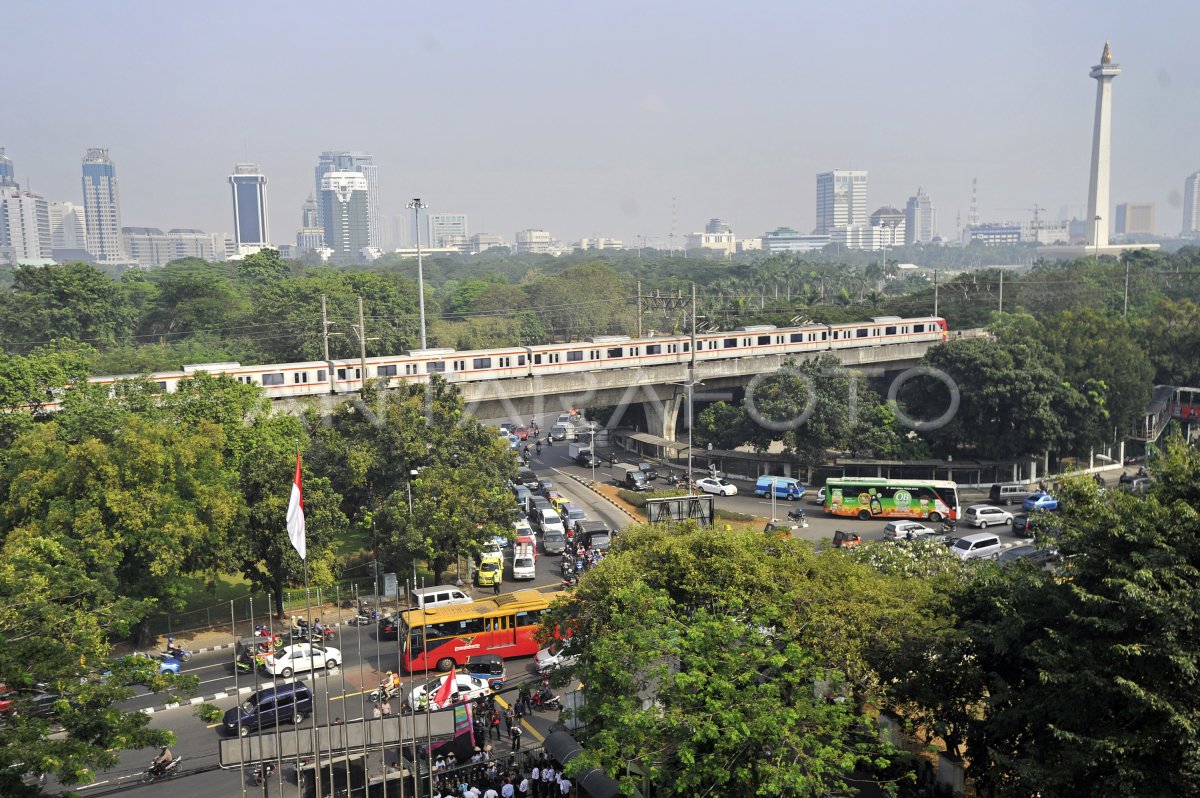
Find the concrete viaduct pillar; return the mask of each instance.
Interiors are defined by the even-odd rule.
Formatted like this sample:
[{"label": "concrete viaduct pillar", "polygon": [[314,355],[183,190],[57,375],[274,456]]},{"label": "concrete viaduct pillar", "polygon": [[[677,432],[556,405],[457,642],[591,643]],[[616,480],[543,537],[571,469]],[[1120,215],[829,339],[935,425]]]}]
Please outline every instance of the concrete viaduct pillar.
[{"label": "concrete viaduct pillar", "polygon": [[642,407],[648,427],[647,433],[672,441],[676,441],[676,428],[680,410],[686,403],[685,397],[682,395],[669,398],[643,402]]}]

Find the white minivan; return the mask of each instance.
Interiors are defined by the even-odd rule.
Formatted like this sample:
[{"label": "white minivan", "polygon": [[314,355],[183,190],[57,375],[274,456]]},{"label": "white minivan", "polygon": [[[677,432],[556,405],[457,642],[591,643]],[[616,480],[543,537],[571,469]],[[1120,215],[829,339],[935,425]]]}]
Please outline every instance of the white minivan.
[{"label": "white minivan", "polygon": [[958,539],[951,548],[951,552],[963,560],[977,559],[993,559],[998,556],[1002,548],[1000,540],[994,533],[974,533]]},{"label": "white minivan", "polygon": [[422,609],[430,609],[436,607],[462,603],[471,603],[474,599],[467,594],[463,588],[447,585],[432,586],[412,590],[413,606]]}]

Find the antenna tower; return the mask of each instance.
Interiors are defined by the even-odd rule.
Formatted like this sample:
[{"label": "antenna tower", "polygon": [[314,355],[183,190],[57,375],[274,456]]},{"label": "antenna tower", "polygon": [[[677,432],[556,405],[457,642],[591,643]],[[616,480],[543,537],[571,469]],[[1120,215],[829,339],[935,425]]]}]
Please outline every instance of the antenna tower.
[{"label": "antenna tower", "polygon": [[980,224],[980,220],[978,208],[977,195],[977,178],[972,178],[972,196],[970,209],[968,219],[968,226],[976,226]]}]

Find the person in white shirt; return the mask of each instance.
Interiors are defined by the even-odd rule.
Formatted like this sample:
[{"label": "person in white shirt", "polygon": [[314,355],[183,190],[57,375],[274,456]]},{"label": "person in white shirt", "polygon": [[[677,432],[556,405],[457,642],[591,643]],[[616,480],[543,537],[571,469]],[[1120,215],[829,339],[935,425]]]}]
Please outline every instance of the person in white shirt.
[{"label": "person in white shirt", "polygon": [[[532,783],[532,797],[537,798],[541,795],[541,768],[536,764],[535,764],[530,774],[530,780]],[[531,794],[526,790],[527,795]]]},{"label": "person in white shirt", "polygon": [[499,795],[495,789],[489,787],[483,795],[483,798],[499,798]]},{"label": "person in white shirt", "polygon": [[[528,798],[530,794],[530,777],[523,777],[518,786],[518,793],[520,798]],[[536,773],[536,766],[535,771]]]},{"label": "person in white shirt", "polygon": [[568,796],[572,785],[570,779],[564,776],[559,779],[559,788],[562,796]]},{"label": "person in white shirt", "polygon": [[515,794],[515,788],[510,780],[506,780],[501,789],[500,794],[501,798],[514,798]]}]

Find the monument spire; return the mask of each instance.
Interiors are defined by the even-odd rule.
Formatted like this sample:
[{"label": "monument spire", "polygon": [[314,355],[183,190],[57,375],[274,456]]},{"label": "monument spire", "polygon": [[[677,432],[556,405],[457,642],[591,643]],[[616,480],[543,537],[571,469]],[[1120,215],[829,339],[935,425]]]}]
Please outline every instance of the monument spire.
[{"label": "monument spire", "polygon": [[1111,143],[1111,100],[1113,79],[1120,74],[1120,67],[1112,62],[1110,43],[1106,41],[1100,63],[1091,69],[1090,76],[1097,81],[1097,89],[1088,206],[1089,246],[1103,247],[1109,245],[1109,230]]}]

